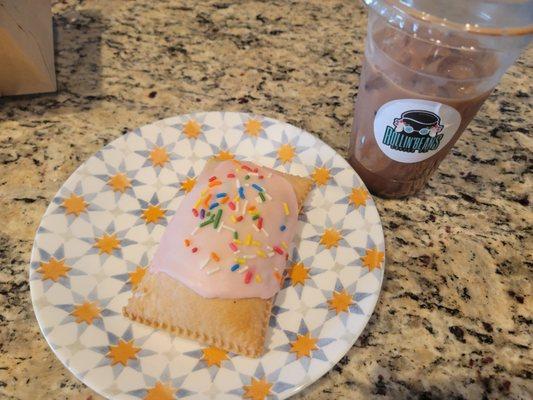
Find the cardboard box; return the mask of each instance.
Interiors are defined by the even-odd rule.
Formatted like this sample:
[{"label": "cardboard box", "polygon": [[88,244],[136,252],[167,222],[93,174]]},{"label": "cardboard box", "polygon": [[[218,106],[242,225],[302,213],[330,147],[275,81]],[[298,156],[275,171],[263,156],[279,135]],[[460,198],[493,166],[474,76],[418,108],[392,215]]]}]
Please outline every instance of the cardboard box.
[{"label": "cardboard box", "polygon": [[53,45],[52,17],[50,0],[0,0],[0,96],[35,93],[52,92],[56,90]]}]

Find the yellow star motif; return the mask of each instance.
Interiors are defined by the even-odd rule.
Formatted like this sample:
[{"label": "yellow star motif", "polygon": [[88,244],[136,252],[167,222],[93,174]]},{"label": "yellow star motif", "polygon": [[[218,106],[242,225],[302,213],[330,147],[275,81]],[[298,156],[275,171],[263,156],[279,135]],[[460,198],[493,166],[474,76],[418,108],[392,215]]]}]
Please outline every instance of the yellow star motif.
[{"label": "yellow star motif", "polygon": [[194,120],[189,120],[185,125],[183,129],[183,133],[189,138],[193,138],[194,139],[198,138],[198,137],[201,132],[201,128],[199,124]]},{"label": "yellow star motif", "polygon": [[203,358],[207,365],[209,367],[213,365],[220,367],[222,362],[228,359],[227,352],[219,348],[211,346],[202,350],[203,354]]},{"label": "yellow star motif", "polygon": [[111,364],[114,365],[120,363],[125,367],[129,359],[137,359],[136,354],[141,350],[133,345],[133,340],[127,341],[119,340],[118,344],[114,346],[109,346],[109,351],[107,357],[111,359]]},{"label": "yellow star motif", "polygon": [[382,261],[383,263],[384,257],[384,253],[379,251],[376,247],[375,249],[367,249],[365,254],[366,255],[362,257],[363,265],[365,266],[371,271],[376,268],[380,268]]},{"label": "yellow star motif", "polygon": [[152,150],[150,154],[150,158],[154,166],[158,166],[162,167],[165,163],[169,161],[169,156],[165,148],[161,147],[157,147]]},{"label": "yellow star motif", "polygon": [[330,178],[330,173],[328,168],[324,167],[316,167],[312,175],[311,176],[317,185],[323,185],[327,184],[327,183]]},{"label": "yellow star motif", "polygon": [[309,269],[306,268],[303,264],[304,263],[295,263],[290,270],[289,275],[293,286],[296,286],[298,284],[304,284],[305,280],[309,278]]},{"label": "yellow star motif", "polygon": [[189,193],[193,189],[196,184],[196,179],[194,178],[187,178],[185,181],[181,182],[181,190],[183,190],[187,193]]},{"label": "yellow star motif", "polygon": [[67,273],[71,268],[66,265],[63,259],[59,260],[53,257],[46,263],[41,262],[39,267],[37,271],[42,274],[42,279],[45,280],[49,279],[55,282],[57,282],[61,277],[65,277]]},{"label": "yellow star motif", "polygon": [[148,390],[144,400],[174,400],[174,395],[177,390],[169,385],[166,385],[159,381],[157,381],[154,387],[149,389]]},{"label": "yellow star motif", "polygon": [[305,335],[298,335],[296,340],[291,343],[291,350],[289,351],[296,353],[297,358],[305,357],[309,357],[312,351],[317,349],[316,343],[318,339],[311,337],[309,333]]},{"label": "yellow star motif", "polygon": [[353,302],[352,296],[350,296],[345,290],[341,292],[334,291],[332,298],[328,300],[329,307],[337,312],[335,313],[338,314],[341,312],[347,312],[349,307]]},{"label": "yellow star motif", "polygon": [[248,135],[256,137],[258,136],[262,128],[262,125],[260,121],[253,119],[251,119],[246,122],[245,127],[245,131]]},{"label": "yellow star motif", "polygon": [[96,242],[94,246],[98,248],[100,254],[104,253],[111,254],[115,249],[119,249],[120,247],[120,242],[117,238],[115,234],[110,235],[106,234],[104,234],[101,238],[97,238]]},{"label": "yellow star motif", "polygon": [[74,214],[78,217],[82,212],[86,211],[87,205],[82,196],[77,196],[76,194],[72,193],[70,197],[66,199],[64,199],[62,205],[65,209],[66,214]]},{"label": "yellow star motif", "polygon": [[147,209],[143,210],[142,218],[144,219],[147,224],[150,223],[156,223],[160,220],[159,219],[163,218],[165,214],[165,210],[161,209],[162,208],[158,205],[149,205]]},{"label": "yellow star motif", "polygon": [[351,193],[349,196],[349,201],[357,208],[360,206],[365,206],[366,202],[369,197],[369,195],[367,191],[362,187],[357,187],[359,188],[353,188]]},{"label": "yellow star motif", "polygon": [[214,158],[220,161],[230,160],[234,159],[234,155],[230,152],[226,150],[221,150]]},{"label": "yellow star motif", "polygon": [[90,325],[95,318],[100,318],[100,313],[101,311],[99,307],[97,302],[85,302],[81,304],[76,306],[75,307],[71,314],[75,317],[77,324],[84,322]]},{"label": "yellow star motif", "polygon": [[131,187],[131,183],[129,179],[125,174],[121,173],[117,173],[109,179],[108,184],[114,190],[112,191],[124,193],[126,189]]},{"label": "yellow star motif", "polygon": [[132,286],[133,289],[135,290],[138,286],[142,280],[146,273],[147,268],[145,267],[137,266],[134,272],[129,272],[129,281]]},{"label": "yellow star motif", "polygon": [[338,230],[331,228],[333,229],[326,229],[323,234],[320,240],[320,244],[324,245],[328,250],[332,247],[337,247],[341,238],[341,236]]},{"label": "yellow star motif", "polygon": [[264,400],[270,393],[270,389],[273,385],[265,379],[258,380],[252,377],[250,385],[243,387],[244,391],[244,398],[255,400]]},{"label": "yellow star motif", "polygon": [[278,158],[282,163],[286,163],[291,162],[295,154],[295,149],[292,145],[288,144],[282,144],[278,150]]}]

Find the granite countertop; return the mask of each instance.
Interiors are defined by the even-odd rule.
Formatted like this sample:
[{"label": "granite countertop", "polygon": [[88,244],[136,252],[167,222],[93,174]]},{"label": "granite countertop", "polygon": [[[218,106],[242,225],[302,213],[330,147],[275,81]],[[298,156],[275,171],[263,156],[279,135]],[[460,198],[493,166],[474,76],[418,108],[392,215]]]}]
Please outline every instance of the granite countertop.
[{"label": "granite countertop", "polygon": [[[357,91],[366,21],[363,8],[354,0],[256,2],[219,0],[198,2],[138,0],[131,2],[101,0],[53,1],[58,93],[0,99],[0,123],[0,397],[18,399],[100,399],[98,395],[74,378],[52,353],[41,334],[31,306],[28,281],[28,264],[35,230],[50,200],[63,182],[91,154],[126,131],[161,118],[198,110],[230,110],[247,111],[285,120],[317,135],[345,156],[351,127],[353,99]],[[295,398],[326,399],[380,398],[387,399],[528,399],[532,392],[532,251],[531,230],[533,215],[530,208],[532,139],[531,70],[533,55],[531,50],[513,66],[424,191],[407,200],[376,200],[385,229],[387,266],[382,295],[368,326],[349,353],[325,376]]]}]

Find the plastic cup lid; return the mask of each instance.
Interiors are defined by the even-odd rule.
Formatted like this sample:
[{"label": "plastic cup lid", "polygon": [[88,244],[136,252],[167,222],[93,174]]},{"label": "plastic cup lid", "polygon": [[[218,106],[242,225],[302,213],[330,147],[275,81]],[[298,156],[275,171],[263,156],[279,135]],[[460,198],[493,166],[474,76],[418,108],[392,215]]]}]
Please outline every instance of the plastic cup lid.
[{"label": "plastic cup lid", "polygon": [[384,17],[391,23],[396,25],[403,29],[407,17],[423,21],[427,23],[439,25],[443,28],[459,31],[466,31],[474,34],[494,36],[524,36],[533,34],[533,0],[363,0],[369,7]]}]

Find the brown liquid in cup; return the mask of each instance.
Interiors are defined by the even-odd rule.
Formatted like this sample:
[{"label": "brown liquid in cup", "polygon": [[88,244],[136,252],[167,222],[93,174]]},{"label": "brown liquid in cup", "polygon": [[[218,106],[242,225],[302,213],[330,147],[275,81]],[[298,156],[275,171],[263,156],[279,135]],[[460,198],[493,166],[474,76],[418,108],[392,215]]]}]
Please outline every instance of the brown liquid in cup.
[{"label": "brown liquid in cup", "polygon": [[[378,55],[372,61],[365,57],[354,115],[354,122],[349,157],[350,162],[372,193],[385,197],[402,197],[412,194],[422,187],[449,151],[491,92],[492,86],[487,87],[487,83],[497,68],[497,61],[493,54],[486,52],[467,52],[448,47],[459,41],[463,46],[470,45],[462,39],[450,35],[441,39],[439,46],[429,42],[414,39],[393,28],[386,28],[374,33],[373,40],[378,49],[373,52]],[[461,117],[460,125],[453,138],[434,155],[423,161],[411,163],[398,162],[390,158],[378,147],[374,133],[374,117],[382,105],[395,99],[421,99],[435,101],[452,107],[458,111]]]}]

